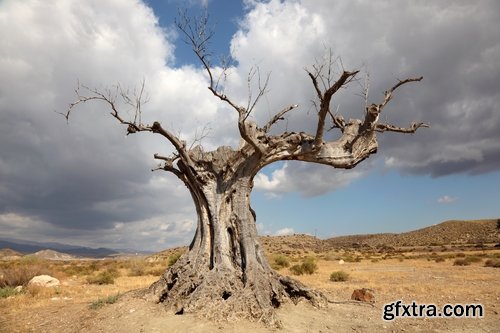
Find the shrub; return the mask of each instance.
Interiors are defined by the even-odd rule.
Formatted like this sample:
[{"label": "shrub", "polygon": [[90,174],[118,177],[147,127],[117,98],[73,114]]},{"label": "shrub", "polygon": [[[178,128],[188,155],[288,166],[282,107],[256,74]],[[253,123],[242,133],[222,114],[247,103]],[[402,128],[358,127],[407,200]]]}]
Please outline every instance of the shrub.
[{"label": "shrub", "polygon": [[458,253],[457,252],[456,257],[461,257],[462,258],[466,257],[465,253]]},{"label": "shrub", "polygon": [[500,268],[500,260],[496,259],[488,259],[485,263],[485,267],[489,267]]},{"label": "shrub", "polygon": [[310,258],[307,258],[303,261],[302,266],[305,273],[309,274],[313,274],[318,268],[314,258],[308,257]]},{"label": "shrub", "polygon": [[144,260],[138,259],[132,259],[130,263],[129,271],[128,276],[143,276],[147,274],[146,271],[146,263]]},{"label": "shrub", "polygon": [[290,267],[290,269],[291,273],[295,275],[300,275],[304,274],[304,272],[301,265],[296,264]]},{"label": "shrub", "polygon": [[13,288],[11,287],[2,287],[4,288],[0,288],[0,298],[5,298],[16,295],[19,293]]},{"label": "shrub", "polygon": [[97,310],[104,306],[106,304],[113,304],[119,299],[120,295],[121,294],[117,294],[117,295],[110,296],[106,298],[103,298],[99,299],[91,304],[90,307],[93,310]]},{"label": "shrub", "polygon": [[477,256],[468,256],[464,259],[468,262],[471,263],[481,262],[482,260],[483,259]]},{"label": "shrub", "polygon": [[445,258],[440,256],[436,258],[433,260],[437,263],[446,261],[445,260]]},{"label": "shrub", "polygon": [[159,267],[155,267],[148,270],[147,269],[147,274],[150,275],[157,276],[161,276],[165,271],[165,267],[163,266]]},{"label": "shrub", "polygon": [[280,255],[278,255],[274,257],[274,263],[273,268],[277,269],[281,268],[285,268],[290,266],[290,264],[289,260],[286,256]]},{"label": "shrub", "polygon": [[330,281],[337,282],[347,281],[349,278],[349,274],[343,271],[334,271],[336,272],[332,272],[330,276]]},{"label": "shrub", "polygon": [[289,268],[293,275],[312,274],[318,269],[318,268],[314,258],[309,257],[304,259],[302,263],[299,265],[297,264]]},{"label": "shrub", "polygon": [[170,255],[168,259],[168,265],[169,267],[175,264],[182,255],[182,253],[181,252],[177,252],[177,253]]},{"label": "shrub", "polygon": [[91,284],[96,284],[100,285],[109,284],[114,284],[114,281],[115,277],[112,272],[106,271],[104,271],[95,276],[90,276],[87,278],[87,282]]},{"label": "shrub", "polygon": [[9,287],[15,287],[21,285],[26,286],[29,281],[34,277],[38,275],[46,274],[50,275],[51,274],[48,269],[43,267],[39,264],[31,265],[29,263],[17,267],[4,269],[0,270],[0,288]]},{"label": "shrub", "polygon": [[453,265],[456,266],[466,266],[470,265],[470,262],[465,259],[459,258],[461,259],[455,259]]}]

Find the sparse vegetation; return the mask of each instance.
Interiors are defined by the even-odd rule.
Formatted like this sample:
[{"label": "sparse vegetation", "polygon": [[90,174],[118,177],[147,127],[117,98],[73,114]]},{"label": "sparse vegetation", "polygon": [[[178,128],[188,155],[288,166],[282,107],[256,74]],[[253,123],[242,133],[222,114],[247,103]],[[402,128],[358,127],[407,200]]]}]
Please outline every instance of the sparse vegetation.
[{"label": "sparse vegetation", "polygon": [[105,298],[101,298],[91,304],[90,307],[93,310],[97,310],[101,308],[105,305],[108,304],[113,304],[119,299],[120,295],[121,294],[117,294],[117,295],[110,296]]},{"label": "sparse vegetation", "polygon": [[290,266],[290,262],[289,258],[283,255],[276,255],[274,258],[273,264],[272,265],[273,269],[278,269],[285,268]]},{"label": "sparse vegetation", "polygon": [[440,256],[438,257],[437,257],[433,260],[437,263],[444,262],[446,259],[444,257]]},{"label": "sparse vegetation", "polygon": [[483,259],[478,256],[466,256],[465,260],[470,263],[475,263],[483,261],[481,260]]},{"label": "sparse vegetation", "polygon": [[486,261],[484,266],[486,267],[489,267],[500,268],[500,260],[498,259],[489,259],[487,260]]},{"label": "sparse vegetation", "polygon": [[337,282],[341,282],[346,281],[349,279],[349,275],[347,272],[341,271],[334,271],[336,272],[332,272],[330,276],[330,281]]},{"label": "sparse vegetation", "polygon": [[17,295],[18,293],[14,288],[10,287],[3,287],[1,288],[0,289],[0,298],[6,298],[8,297]]},{"label": "sparse vegetation", "polygon": [[147,275],[146,269],[147,265],[147,264],[144,259],[139,259],[135,258],[130,260],[128,277],[129,276],[142,276]]},{"label": "sparse vegetation", "polygon": [[170,255],[168,259],[168,265],[169,267],[175,264],[182,255],[182,253],[181,252],[177,252],[177,253]]},{"label": "sparse vegetation", "polygon": [[318,268],[314,258],[310,257],[306,257],[300,265],[299,264],[293,265],[293,266],[289,268],[293,275],[313,274]]},{"label": "sparse vegetation", "polygon": [[455,259],[453,263],[454,266],[466,266],[470,265],[470,262],[465,259],[461,258],[457,258],[459,259]]},{"label": "sparse vegetation", "polygon": [[20,261],[16,265],[12,265],[12,267],[0,269],[0,288],[9,287],[15,287],[21,285],[26,286],[29,281],[35,276],[45,274],[50,274],[51,272],[45,264],[45,266],[38,262],[33,264],[31,261]]},{"label": "sparse vegetation", "polygon": [[112,271],[109,270],[98,273],[97,275],[87,277],[87,282],[91,284],[96,284],[100,285],[109,284],[114,284],[114,281],[117,276],[115,275],[117,274]]}]

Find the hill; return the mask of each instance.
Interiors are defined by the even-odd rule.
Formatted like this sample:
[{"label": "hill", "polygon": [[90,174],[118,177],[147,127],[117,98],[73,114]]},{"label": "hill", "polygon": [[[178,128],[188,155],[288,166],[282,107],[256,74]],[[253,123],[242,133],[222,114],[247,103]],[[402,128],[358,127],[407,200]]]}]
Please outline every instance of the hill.
[{"label": "hill", "polygon": [[[487,220],[446,221],[439,224],[404,233],[388,233],[357,235],[341,236],[323,240],[310,235],[298,234],[283,236],[262,236],[259,239],[267,255],[280,254],[293,256],[324,252],[340,248],[358,248],[367,247],[374,248],[415,246],[430,246],[456,244],[467,244],[500,243],[500,232],[497,228],[497,218]],[[180,247],[165,250],[150,256],[148,260],[152,262],[165,259],[177,253],[186,251],[188,247]]]},{"label": "hill", "polygon": [[32,254],[34,256],[38,257],[42,259],[51,260],[67,260],[76,259],[76,257],[68,254],[52,250],[42,250]]},{"label": "hill", "polygon": [[0,249],[0,260],[7,260],[18,259],[22,257],[23,255],[22,253],[15,251],[9,248],[2,248],[4,249]]},{"label": "hill", "polygon": [[490,219],[486,220],[475,220],[461,221],[453,220],[413,231],[397,234],[388,233],[380,234],[356,235],[335,237],[326,240],[330,247],[336,248],[341,247],[353,247],[366,246],[375,247],[390,246],[394,247],[409,246],[425,246],[434,245],[496,243],[500,242],[500,232],[497,228],[497,223],[498,219]]}]

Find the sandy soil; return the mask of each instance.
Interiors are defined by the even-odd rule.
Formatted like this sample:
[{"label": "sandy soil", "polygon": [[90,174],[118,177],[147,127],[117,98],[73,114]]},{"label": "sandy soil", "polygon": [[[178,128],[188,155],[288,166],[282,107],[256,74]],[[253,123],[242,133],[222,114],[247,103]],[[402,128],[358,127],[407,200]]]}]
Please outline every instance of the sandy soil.
[{"label": "sandy soil", "polygon": [[[498,269],[485,267],[480,264],[463,267],[453,266],[450,262],[440,263],[423,260],[387,260],[376,263],[366,261],[341,265],[333,261],[319,261],[320,270],[313,275],[297,277],[303,282],[326,293],[332,300],[347,303],[331,304],[326,308],[317,309],[305,303],[283,305],[277,312],[283,323],[283,330],[267,328],[258,323],[245,321],[233,322],[211,322],[190,314],[178,315],[166,312],[162,306],[145,302],[131,293],[123,295],[115,304],[107,304],[95,311],[89,308],[91,296],[79,298],[69,292],[76,287],[68,284],[60,290],[58,295],[45,300],[36,299],[30,304],[30,297],[18,296],[0,301],[0,332],[181,332],[459,332],[500,332],[500,281]],[[414,300],[420,303],[434,303],[439,306],[449,303],[482,303],[486,310],[484,318],[417,319],[413,318],[403,318],[389,322],[382,319],[383,305],[400,299],[407,303]],[[375,306],[348,303],[353,289],[362,287],[373,288],[376,294]],[[352,275],[348,282],[329,282],[328,277],[331,272],[341,269]],[[66,294],[72,296],[65,299]]]}]

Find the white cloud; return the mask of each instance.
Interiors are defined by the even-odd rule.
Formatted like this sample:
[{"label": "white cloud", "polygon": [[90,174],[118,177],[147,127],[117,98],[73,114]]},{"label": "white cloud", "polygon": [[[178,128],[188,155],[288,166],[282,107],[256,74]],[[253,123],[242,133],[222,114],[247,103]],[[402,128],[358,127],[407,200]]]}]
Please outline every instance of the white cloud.
[{"label": "white cloud", "polygon": [[279,236],[291,235],[295,233],[294,229],[292,228],[291,228],[288,227],[277,230],[274,234],[274,235]]},{"label": "white cloud", "polygon": [[364,173],[363,167],[356,170],[336,170],[329,167],[309,163],[291,162],[284,162],[282,167],[273,171],[268,175],[263,171],[256,175],[255,180],[255,189],[266,193],[270,198],[274,198],[286,193],[294,192],[298,192],[305,196],[315,196],[323,194],[345,186],[362,176]]},{"label": "white cloud", "polygon": [[437,199],[437,202],[441,204],[449,204],[454,202],[458,199],[456,197],[448,196],[449,195],[445,195]]}]

